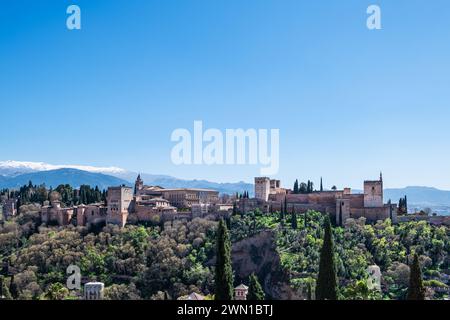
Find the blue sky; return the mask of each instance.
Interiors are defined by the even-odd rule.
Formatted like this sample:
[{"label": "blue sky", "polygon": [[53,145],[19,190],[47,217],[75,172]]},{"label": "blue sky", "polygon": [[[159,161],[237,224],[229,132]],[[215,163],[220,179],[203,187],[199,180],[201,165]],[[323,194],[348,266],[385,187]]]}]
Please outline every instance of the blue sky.
[{"label": "blue sky", "polygon": [[[326,188],[333,185],[361,188],[363,179],[376,178],[382,169],[387,187],[424,185],[450,189],[449,141],[450,135],[450,3],[446,0],[373,1],[357,0],[334,1],[264,0],[146,0],[110,1],[103,0],[41,1],[3,0],[0,5],[0,160],[42,161],[57,164],[78,164],[121,167],[137,171],[219,181],[251,181],[259,172],[259,166],[174,166],[170,159],[172,131],[177,128],[192,129],[194,120],[202,120],[205,128],[280,128],[280,170],[277,176],[290,187],[295,178],[319,180],[323,175]],[[383,30],[371,31],[366,28],[366,8],[373,3],[381,6]],[[69,31],[66,27],[66,8],[71,4],[78,4],[82,11],[82,31]]]}]

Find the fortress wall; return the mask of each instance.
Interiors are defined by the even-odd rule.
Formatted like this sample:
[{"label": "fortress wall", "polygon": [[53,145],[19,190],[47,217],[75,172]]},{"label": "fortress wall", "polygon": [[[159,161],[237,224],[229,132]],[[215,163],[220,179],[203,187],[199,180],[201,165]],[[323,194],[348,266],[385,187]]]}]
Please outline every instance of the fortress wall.
[{"label": "fortress wall", "polygon": [[[342,191],[338,191],[334,192],[316,192],[308,194],[290,194],[286,195],[287,203],[310,204],[317,204],[330,206],[331,205],[335,205],[336,197],[342,197],[343,193]],[[284,197],[282,196],[280,200],[284,201]]]},{"label": "fortress wall", "polygon": [[450,226],[450,216],[427,216],[413,215],[409,215],[405,216],[403,215],[397,218],[399,222],[420,221],[426,221],[430,223],[430,224],[439,225],[445,225]]},{"label": "fortress wall", "polygon": [[353,208],[363,208],[364,206],[364,195],[362,194],[352,194],[352,195],[344,196],[350,200],[350,206]]},{"label": "fortress wall", "polygon": [[371,222],[375,222],[379,220],[384,220],[388,218],[389,218],[389,207],[380,207],[378,208],[365,208],[364,211],[364,215],[367,219],[367,221]]}]

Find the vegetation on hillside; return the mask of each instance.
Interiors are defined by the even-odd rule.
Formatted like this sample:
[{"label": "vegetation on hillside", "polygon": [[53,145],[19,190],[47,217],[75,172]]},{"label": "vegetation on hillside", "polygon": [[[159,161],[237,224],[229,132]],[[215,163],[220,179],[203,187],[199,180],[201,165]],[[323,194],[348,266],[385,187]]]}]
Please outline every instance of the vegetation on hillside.
[{"label": "vegetation on hillside", "polygon": [[[190,221],[180,221],[168,222],[162,225],[128,225],[124,228],[109,225],[95,232],[83,227],[51,227],[41,226],[37,205],[29,204],[21,207],[19,215],[0,224],[0,286],[3,297],[18,299],[76,299],[80,295],[66,289],[67,274],[66,270],[69,265],[80,266],[83,281],[99,280],[105,283],[105,298],[110,299],[176,299],[194,292],[212,296],[215,292],[215,257],[217,245],[217,221],[197,218]],[[406,299],[410,282],[410,269],[416,254],[423,281],[417,280],[419,291],[422,285],[426,299],[441,299],[448,296],[448,277],[450,266],[450,229],[444,226],[433,226],[424,221],[403,223],[394,225],[388,220],[371,225],[365,223],[364,219],[350,220],[342,227],[332,227],[333,255],[337,280],[337,299]],[[276,249],[283,271],[290,287],[305,299],[314,299],[320,259],[320,252],[324,242],[324,215],[311,211],[306,214],[263,214],[259,210],[245,215],[236,214],[226,221],[232,243],[249,238],[265,230],[271,230],[275,233]],[[377,264],[382,272],[381,293],[367,287],[367,266]],[[255,281],[257,275],[260,284],[267,284],[258,274],[249,281],[257,299],[263,295]]]}]

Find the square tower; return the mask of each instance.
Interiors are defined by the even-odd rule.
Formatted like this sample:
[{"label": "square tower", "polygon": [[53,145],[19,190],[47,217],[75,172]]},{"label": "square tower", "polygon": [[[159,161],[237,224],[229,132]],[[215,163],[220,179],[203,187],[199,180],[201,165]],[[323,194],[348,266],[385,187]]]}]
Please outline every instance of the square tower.
[{"label": "square tower", "polygon": [[131,203],[133,199],[133,192],[132,188],[124,186],[118,187],[112,187],[108,188],[107,201],[107,217],[106,222],[108,223],[120,225],[122,227],[124,227],[126,223]]},{"label": "square tower", "polygon": [[269,196],[270,192],[271,181],[270,178],[266,177],[255,177],[255,198],[261,200],[268,201]]},{"label": "square tower", "polygon": [[380,180],[370,181],[364,181],[364,207],[370,208],[377,207],[383,207],[383,182],[381,174],[380,175]]}]

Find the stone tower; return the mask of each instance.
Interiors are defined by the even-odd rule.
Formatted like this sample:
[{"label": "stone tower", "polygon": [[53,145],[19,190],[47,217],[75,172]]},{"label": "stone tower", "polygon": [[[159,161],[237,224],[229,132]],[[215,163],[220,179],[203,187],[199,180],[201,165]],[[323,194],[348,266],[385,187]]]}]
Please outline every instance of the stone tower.
[{"label": "stone tower", "polygon": [[124,227],[126,223],[128,216],[133,196],[132,188],[124,186],[118,187],[112,187],[108,188],[107,204],[107,216],[106,223],[116,224],[122,227]]},{"label": "stone tower", "polygon": [[140,174],[139,174],[135,182],[135,188],[134,193],[135,195],[139,194],[139,190],[140,192],[143,188],[144,184],[142,179],[141,178]]},{"label": "stone tower", "polygon": [[266,177],[256,177],[255,180],[255,198],[261,200],[268,201],[268,199],[270,192],[270,178]]},{"label": "stone tower", "polygon": [[368,181],[364,181],[364,207],[368,208],[379,207],[383,207],[383,184],[382,173],[380,173],[380,179],[378,180]]}]

